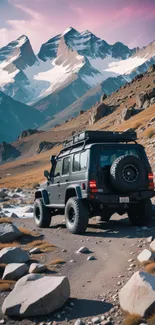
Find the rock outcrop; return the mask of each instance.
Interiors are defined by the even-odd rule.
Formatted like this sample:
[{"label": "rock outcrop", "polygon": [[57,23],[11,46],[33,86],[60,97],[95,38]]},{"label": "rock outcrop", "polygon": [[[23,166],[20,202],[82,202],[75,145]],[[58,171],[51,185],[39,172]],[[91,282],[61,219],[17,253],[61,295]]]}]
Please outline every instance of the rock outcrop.
[{"label": "rock outcrop", "polygon": [[5,142],[1,142],[3,143],[0,143],[0,163],[8,161],[14,159],[18,158],[21,154],[20,151],[19,151],[12,145]]},{"label": "rock outcrop", "polygon": [[107,115],[108,113],[109,115],[112,109],[112,107],[108,106],[103,103],[100,103],[100,104],[92,108],[91,112],[89,114],[89,125],[92,125],[100,119]]},{"label": "rock outcrop", "polygon": [[21,135],[18,137],[18,140],[20,140],[31,135],[36,134],[34,133],[39,133],[44,132],[36,129],[29,129],[27,130],[22,131]]},{"label": "rock outcrop", "polygon": [[41,143],[40,141],[38,148],[36,149],[36,153],[39,154],[42,152],[49,150],[51,150],[57,143],[48,142],[46,141],[42,141]]}]

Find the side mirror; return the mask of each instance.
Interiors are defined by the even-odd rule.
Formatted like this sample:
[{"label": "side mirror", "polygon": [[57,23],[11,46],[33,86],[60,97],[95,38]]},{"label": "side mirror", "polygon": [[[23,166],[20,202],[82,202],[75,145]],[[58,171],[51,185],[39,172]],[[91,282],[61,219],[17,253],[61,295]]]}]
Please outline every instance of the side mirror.
[{"label": "side mirror", "polygon": [[44,178],[45,176],[48,180],[50,176],[50,175],[48,171],[46,169],[44,172]]}]

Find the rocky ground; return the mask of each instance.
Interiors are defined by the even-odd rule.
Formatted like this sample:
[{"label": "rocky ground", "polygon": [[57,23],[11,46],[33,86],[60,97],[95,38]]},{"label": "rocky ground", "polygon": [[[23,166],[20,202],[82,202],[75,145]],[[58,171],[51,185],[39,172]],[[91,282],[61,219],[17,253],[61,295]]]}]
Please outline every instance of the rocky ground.
[{"label": "rocky ground", "polygon": [[[155,219],[151,228],[141,228],[131,227],[125,214],[122,219],[118,215],[114,215],[109,223],[101,223],[97,222],[96,218],[91,219],[89,226],[85,235],[72,235],[66,230],[63,216],[54,217],[52,221],[49,229],[36,229],[32,217],[32,211],[33,191],[25,190],[21,192],[20,189],[14,191],[6,191],[6,196],[1,197],[1,217],[7,216],[8,220],[10,220],[25,234],[20,241],[15,240],[22,248],[29,252],[32,247],[38,249],[40,244],[34,245],[34,240],[40,240],[48,246],[36,251],[31,251],[30,258],[26,264],[29,268],[34,263],[40,263],[46,266],[46,270],[42,274],[48,276],[68,276],[71,291],[69,299],[63,307],[59,310],[46,316],[40,316],[26,317],[22,320],[19,318],[9,318],[0,311],[0,323],[25,325],[40,324],[56,325],[74,324],[78,325],[83,324],[100,324],[104,325],[109,324],[114,325],[123,324],[124,320],[124,315],[120,307],[120,303],[118,294],[122,288],[136,271],[143,270],[143,262],[154,261],[154,256],[150,251],[150,244],[155,236]],[[1,307],[9,292],[3,292],[0,285],[0,303]],[[15,212],[20,214],[10,218],[11,214]],[[1,242],[2,240],[2,231],[0,231]],[[51,303],[50,297],[46,304]],[[149,249],[145,251],[139,256],[144,249]],[[141,324],[137,322],[128,324]],[[1,251],[0,252],[0,264],[1,262]],[[85,250],[80,248],[85,246]]]}]

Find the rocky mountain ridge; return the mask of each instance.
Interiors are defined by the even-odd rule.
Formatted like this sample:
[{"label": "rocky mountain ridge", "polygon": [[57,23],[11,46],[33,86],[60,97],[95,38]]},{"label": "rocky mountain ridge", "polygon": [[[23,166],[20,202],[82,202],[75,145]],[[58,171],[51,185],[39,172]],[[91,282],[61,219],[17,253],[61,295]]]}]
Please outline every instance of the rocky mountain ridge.
[{"label": "rocky mountain ridge", "polygon": [[[154,42],[142,49],[130,49],[125,45],[119,42],[112,45],[97,37],[94,34],[87,30],[81,33],[73,28],[70,28],[61,34],[54,37],[42,45],[38,55],[35,55],[28,38],[24,35],[0,49],[0,70],[2,77],[0,83],[0,89],[13,98],[22,102],[33,105],[40,111],[44,111],[46,116],[50,118],[54,115],[67,108],[92,89],[101,87],[103,91],[109,94],[117,89],[127,81],[131,81],[137,73],[144,72],[154,61]],[[85,96],[89,97],[89,93]]]}]

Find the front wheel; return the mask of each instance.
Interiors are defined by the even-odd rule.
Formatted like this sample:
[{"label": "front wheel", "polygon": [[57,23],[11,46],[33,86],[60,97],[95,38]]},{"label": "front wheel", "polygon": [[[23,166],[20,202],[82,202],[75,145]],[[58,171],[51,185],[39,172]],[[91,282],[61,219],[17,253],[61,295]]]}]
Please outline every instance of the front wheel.
[{"label": "front wheel", "polygon": [[152,220],[153,211],[152,204],[150,199],[146,199],[146,200],[141,201],[136,205],[131,206],[129,209],[128,216],[130,221],[132,225],[137,226],[147,226],[151,224]]},{"label": "front wheel", "polygon": [[51,214],[50,209],[47,208],[44,204],[42,200],[43,199],[36,199],[34,203],[34,218],[36,226],[40,228],[48,228],[50,226],[51,220]]},{"label": "front wheel", "polygon": [[87,208],[82,201],[74,197],[73,197],[69,199],[66,204],[65,211],[66,226],[69,231],[74,234],[78,234],[83,233],[85,232],[88,224],[89,216],[89,212]]}]

